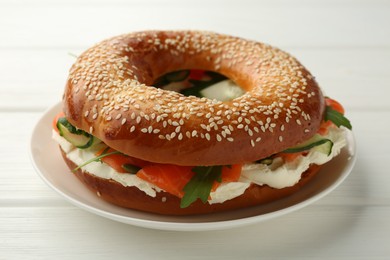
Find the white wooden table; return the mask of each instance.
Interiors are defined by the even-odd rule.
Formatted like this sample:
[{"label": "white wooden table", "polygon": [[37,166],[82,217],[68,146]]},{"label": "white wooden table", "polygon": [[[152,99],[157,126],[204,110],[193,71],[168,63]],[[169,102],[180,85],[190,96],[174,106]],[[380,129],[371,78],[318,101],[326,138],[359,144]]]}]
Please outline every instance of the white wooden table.
[{"label": "white wooden table", "polygon": [[[270,1],[178,1],[134,1],[117,0],[83,1],[70,0],[54,1],[24,1],[0,0],[0,255],[0,259],[159,259],[179,259],[196,258],[235,259],[239,258],[294,259],[310,258],[321,259],[390,259],[390,140],[389,136],[390,120],[390,1],[304,1]],[[43,111],[60,100],[68,70],[74,59],[69,53],[78,54],[91,45],[110,36],[145,29],[205,29],[266,42],[279,47],[293,54],[314,74],[325,92],[343,103],[352,122],[358,146],[358,158],[355,168],[345,182],[333,192],[321,200],[299,211],[268,221],[240,228],[219,231],[193,232],[160,231],[136,227],[105,219],[73,206],[52,190],[39,178],[33,169],[28,154],[31,131]]]}]

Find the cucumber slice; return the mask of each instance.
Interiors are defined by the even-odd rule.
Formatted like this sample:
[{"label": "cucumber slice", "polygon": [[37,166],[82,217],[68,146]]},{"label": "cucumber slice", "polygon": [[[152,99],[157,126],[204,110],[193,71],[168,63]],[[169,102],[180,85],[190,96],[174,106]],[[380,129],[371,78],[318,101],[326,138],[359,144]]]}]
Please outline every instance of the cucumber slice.
[{"label": "cucumber slice", "polygon": [[233,81],[229,80],[224,80],[201,90],[200,93],[203,96],[210,99],[215,99],[221,101],[228,101],[243,95],[245,92],[242,88],[236,85]]},{"label": "cucumber slice", "polygon": [[306,141],[296,146],[287,149],[282,152],[287,153],[293,153],[306,151],[312,149],[312,148],[319,152],[323,153],[327,155],[330,155],[332,150],[333,144],[333,142],[329,139],[325,138],[318,134],[317,134],[313,136],[313,137]]},{"label": "cucumber slice", "polygon": [[100,140],[80,129],[78,129],[69,123],[66,119],[67,118],[60,118],[57,123],[57,127],[61,136],[65,138],[70,143],[78,148],[83,149],[90,147],[94,144],[95,144],[101,141]]},{"label": "cucumber slice", "polygon": [[259,163],[267,165],[271,165],[273,161],[273,156],[272,156],[262,159],[256,161],[256,163]]},{"label": "cucumber slice", "polygon": [[68,121],[65,117],[60,117],[62,118],[59,118],[57,123],[57,127],[60,131],[59,124],[66,128],[70,133],[78,135],[82,134],[85,131],[79,130],[71,124]]}]

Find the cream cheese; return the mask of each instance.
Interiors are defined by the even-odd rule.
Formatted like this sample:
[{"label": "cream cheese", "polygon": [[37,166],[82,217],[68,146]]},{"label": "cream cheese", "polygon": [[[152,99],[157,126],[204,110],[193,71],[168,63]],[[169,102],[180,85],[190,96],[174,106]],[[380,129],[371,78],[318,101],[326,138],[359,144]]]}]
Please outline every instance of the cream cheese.
[{"label": "cream cheese", "polygon": [[[91,162],[83,167],[84,170],[98,177],[105,179],[111,179],[116,181],[127,187],[134,186],[141,190],[150,196],[155,197],[157,192],[161,191],[161,189],[154,185],[141,179],[133,174],[119,173],[112,168],[105,164],[100,162]],[[55,141],[59,144],[66,154],[67,158],[73,162],[77,165],[80,165],[85,162],[95,157],[96,149],[79,149],[75,147],[71,144],[64,138],[60,136],[57,132],[53,130],[52,136]]]},{"label": "cream cheese", "polygon": [[286,163],[281,162],[278,158],[274,159],[272,164],[268,166],[264,164],[248,164],[243,166],[243,168],[240,181],[248,182],[252,182],[258,185],[267,185],[271,187],[279,189],[292,186],[299,182],[302,173],[306,171],[312,163],[313,164],[322,165],[329,161],[340,153],[341,149],[346,145],[345,133],[343,129],[331,127],[326,137],[333,142],[332,150],[330,155],[319,152],[314,149],[311,149],[306,156],[300,156],[292,162]]},{"label": "cream cheese", "polygon": [[[313,149],[309,151],[306,156],[299,156],[294,162],[286,163],[280,158],[274,158],[272,165],[259,164],[247,164],[243,166],[241,176],[238,182],[222,183],[215,191],[211,192],[209,202],[210,204],[219,203],[229,200],[242,195],[252,182],[258,185],[267,185],[271,187],[279,189],[292,186],[299,182],[302,173],[306,171],[311,164],[321,165],[329,161],[340,153],[341,149],[346,145],[345,130],[338,128],[330,128],[326,137],[334,143],[331,154],[329,156]],[[154,185],[141,179],[133,174],[119,173],[104,163],[96,162],[92,162],[82,168],[92,174],[101,178],[114,180],[125,186],[134,186],[141,190],[150,196],[155,197],[157,192],[162,190]],[[95,157],[96,148],[80,149],[75,147],[53,130],[53,139],[59,144],[66,154],[67,157],[77,165],[79,165]]]}]

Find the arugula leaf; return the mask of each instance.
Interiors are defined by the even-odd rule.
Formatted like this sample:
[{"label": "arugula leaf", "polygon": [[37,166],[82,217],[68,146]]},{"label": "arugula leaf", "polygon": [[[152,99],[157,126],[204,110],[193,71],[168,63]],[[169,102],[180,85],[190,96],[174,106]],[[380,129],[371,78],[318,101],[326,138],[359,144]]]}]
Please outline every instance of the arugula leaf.
[{"label": "arugula leaf", "polygon": [[179,70],[181,71],[176,71],[169,73],[165,74],[164,77],[170,82],[180,82],[185,80],[190,74],[190,70]]},{"label": "arugula leaf", "polygon": [[75,172],[81,168],[93,162],[97,162],[101,161],[101,159],[107,156],[109,156],[115,154],[122,154],[118,151],[116,151],[108,153],[107,152],[109,148],[108,146],[103,152],[102,154],[96,157],[92,158],[89,160],[88,160],[82,164],[73,169],[72,172]]},{"label": "arugula leaf", "polygon": [[183,81],[187,79],[190,73],[190,70],[178,70],[180,71],[176,71],[168,73],[160,77],[154,82],[154,86],[158,88],[162,88],[167,85],[173,82],[178,82]]},{"label": "arugula leaf", "polygon": [[341,113],[333,109],[329,106],[326,106],[325,113],[325,121],[330,121],[334,123],[337,127],[343,126],[351,130],[352,130],[352,126],[349,120]]},{"label": "arugula leaf", "polygon": [[154,86],[160,88],[164,88],[164,86],[168,85],[173,82],[178,82],[187,81],[192,85],[189,87],[181,90],[178,92],[186,96],[190,96],[203,97],[200,93],[202,90],[208,87],[221,81],[227,78],[223,75],[215,72],[209,71],[205,71],[205,73],[210,79],[206,80],[202,80],[188,79],[190,74],[191,70],[181,70],[177,71],[171,72],[160,77],[154,82]]},{"label": "arugula leaf", "polygon": [[129,164],[123,164],[121,167],[126,171],[131,174],[137,174],[137,173],[141,168],[135,165]]},{"label": "arugula leaf", "polygon": [[220,74],[215,72],[207,71],[206,74],[212,79],[208,80],[196,80],[190,79],[189,82],[190,82],[192,86],[181,91],[179,92],[182,94],[186,96],[190,96],[203,97],[200,93],[202,90],[208,87],[221,81],[226,79],[226,77]]},{"label": "arugula leaf", "polygon": [[209,166],[211,167],[203,166],[197,166],[191,170],[196,173],[192,178],[186,185],[183,190],[184,190],[184,195],[181,201],[180,207],[185,208],[194,202],[199,198],[204,203],[206,203],[209,197],[214,181],[222,182],[222,166]]}]

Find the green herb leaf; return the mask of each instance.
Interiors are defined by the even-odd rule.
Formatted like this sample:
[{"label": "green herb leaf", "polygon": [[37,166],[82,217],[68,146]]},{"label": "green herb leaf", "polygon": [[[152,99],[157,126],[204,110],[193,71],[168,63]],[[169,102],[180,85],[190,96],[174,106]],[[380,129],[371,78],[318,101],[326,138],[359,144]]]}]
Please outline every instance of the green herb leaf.
[{"label": "green herb leaf", "polygon": [[158,88],[163,88],[164,86],[169,84],[173,82],[178,82],[185,81],[188,77],[190,74],[190,70],[178,70],[180,71],[176,71],[168,73],[160,77],[154,82],[154,86]]},{"label": "green herb leaf", "polygon": [[184,81],[190,74],[190,70],[179,70],[181,71],[176,71],[169,73],[167,73],[164,77],[170,82],[177,82]]},{"label": "green herb leaf", "polygon": [[214,182],[216,181],[221,182],[222,180],[222,166],[212,166],[208,167],[204,166],[197,166],[191,170],[196,173],[192,178],[186,185],[183,190],[184,190],[184,195],[181,201],[180,207],[185,208],[189,206],[199,198],[204,203],[206,203],[208,199]]},{"label": "green herb leaf", "polygon": [[121,167],[127,172],[131,174],[136,174],[141,168],[137,166],[130,164],[123,164]]},{"label": "green herb leaf", "polygon": [[218,73],[207,71],[206,74],[212,79],[208,80],[196,80],[190,79],[189,82],[193,85],[189,88],[187,88],[179,92],[182,94],[186,96],[190,96],[203,97],[200,92],[204,89],[221,81],[226,79],[226,77]]},{"label": "green herb leaf", "polygon": [[337,127],[343,126],[351,130],[352,130],[352,126],[350,122],[344,115],[337,111],[333,109],[329,106],[326,106],[325,113],[325,121],[330,121],[334,123]]},{"label": "green herb leaf", "polygon": [[92,158],[89,160],[88,160],[82,164],[73,169],[72,172],[74,172],[87,165],[93,162],[97,162],[101,161],[101,159],[107,156],[109,156],[115,154],[122,154],[118,151],[116,151],[108,153],[107,152],[109,148],[108,146],[103,152],[102,154],[96,157]]}]

